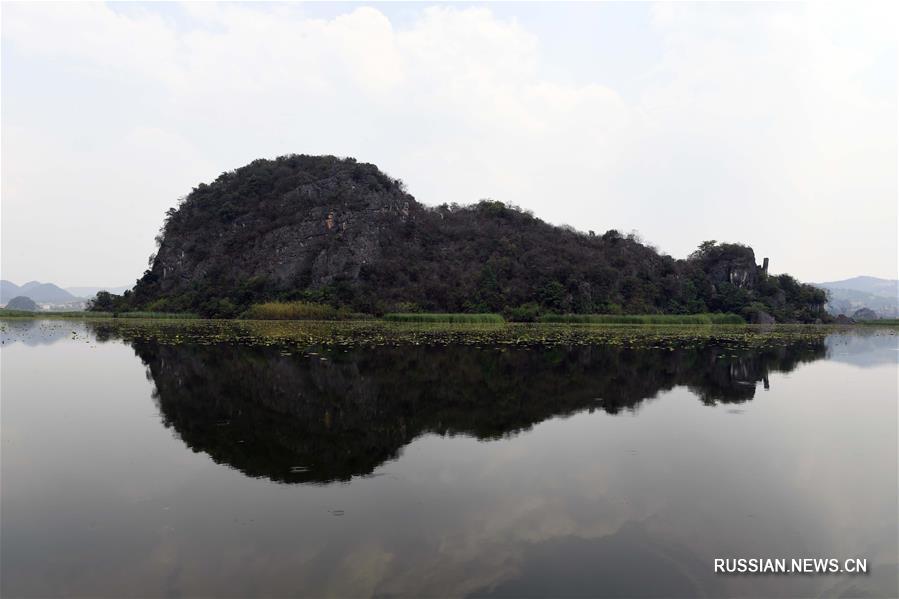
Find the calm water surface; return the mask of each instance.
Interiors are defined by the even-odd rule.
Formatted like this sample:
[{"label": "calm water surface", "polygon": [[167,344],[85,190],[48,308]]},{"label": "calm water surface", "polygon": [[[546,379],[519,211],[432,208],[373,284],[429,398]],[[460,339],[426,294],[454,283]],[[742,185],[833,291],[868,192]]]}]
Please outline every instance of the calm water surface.
[{"label": "calm water surface", "polygon": [[[897,597],[897,337],[894,330],[860,329],[736,350],[711,340],[675,347],[628,348],[626,344],[564,346],[416,345],[286,349],[183,339],[171,344],[117,333],[115,327],[75,322],[7,320],[2,328],[2,554],[2,595],[6,596],[640,596]],[[866,557],[870,572],[865,576],[821,575],[724,576],[712,571],[715,557]]]}]

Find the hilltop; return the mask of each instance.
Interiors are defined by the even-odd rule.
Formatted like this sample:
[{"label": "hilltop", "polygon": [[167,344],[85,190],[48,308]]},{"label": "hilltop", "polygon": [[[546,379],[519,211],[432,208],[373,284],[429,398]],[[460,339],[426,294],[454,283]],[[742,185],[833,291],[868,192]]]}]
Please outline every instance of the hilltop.
[{"label": "hilltop", "polygon": [[879,318],[894,318],[899,317],[899,281],[868,276],[859,276],[848,279],[813,284],[827,291],[828,297],[826,308],[832,315],[842,315],[853,316],[858,310],[868,310],[872,312]]},{"label": "hilltop", "polygon": [[2,280],[0,283],[0,304],[5,304],[15,297],[20,296],[28,298],[38,303],[61,304],[77,302],[80,298],[52,283],[43,283],[36,281],[30,281],[20,286],[7,280]]},{"label": "hilltop", "polygon": [[497,312],[535,309],[560,313],[668,313],[735,312],[754,320],[812,321],[826,317],[824,292],[785,275],[771,276],[757,262],[751,247],[706,241],[690,257],[679,261],[613,229],[599,234],[550,225],[525,210],[493,200],[470,205],[425,206],[407,193],[401,181],[388,176],[373,165],[329,156],[290,155],[273,160],[259,160],[200,185],[167,213],[151,265],[131,292],[106,303],[105,308],[197,312],[210,316],[234,317],[254,303],[272,299],[317,301],[373,314],[389,311]]},{"label": "hilltop", "polygon": [[816,286],[827,289],[840,289],[851,290],[882,297],[889,297],[894,298],[899,297],[899,280],[893,279],[886,279],[869,276],[858,276],[842,280],[818,283],[814,283]]}]

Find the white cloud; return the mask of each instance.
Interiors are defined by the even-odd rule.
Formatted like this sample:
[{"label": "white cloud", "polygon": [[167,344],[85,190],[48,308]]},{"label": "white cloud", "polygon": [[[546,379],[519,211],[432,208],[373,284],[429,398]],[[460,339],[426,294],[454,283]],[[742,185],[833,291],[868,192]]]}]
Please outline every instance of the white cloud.
[{"label": "white cloud", "polygon": [[[426,203],[468,202],[489,196],[523,205],[549,221],[598,230],[639,228],[646,237],[674,255],[683,255],[704,238],[750,242],[779,269],[813,280],[863,273],[888,276],[896,270],[896,103],[894,15],[870,4],[848,16],[845,5],[662,4],[656,7],[644,35],[662,44],[662,58],[650,71],[635,73],[640,92],[627,98],[605,85],[602,72],[583,74],[580,86],[551,78],[544,50],[553,40],[484,8],[416,7],[417,17],[399,26],[377,8],[358,7],[332,18],[310,17],[293,5],[192,4],[172,13],[127,5],[39,4],[3,6],[3,277],[13,279],[42,278],[66,284],[130,281],[139,276],[164,210],[194,185],[256,158],[292,152],[354,155],[406,180],[413,194]],[[69,250],[63,255],[46,247],[42,229]],[[629,49],[596,45],[589,51],[618,53],[627,62]],[[102,243],[90,240],[100,222],[110,236]]]}]

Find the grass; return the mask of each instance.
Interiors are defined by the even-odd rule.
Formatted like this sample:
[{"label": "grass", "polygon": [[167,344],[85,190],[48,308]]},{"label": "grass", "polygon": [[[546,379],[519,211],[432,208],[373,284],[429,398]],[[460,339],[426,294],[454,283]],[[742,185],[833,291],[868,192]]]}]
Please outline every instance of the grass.
[{"label": "grass", "polygon": [[161,312],[139,311],[135,311],[131,312],[122,312],[110,315],[113,317],[120,318],[160,319],[200,319],[199,315],[192,313],[171,313]]},{"label": "grass", "polygon": [[11,310],[0,307],[0,318],[69,318],[74,319],[97,318],[124,318],[147,319],[199,319],[198,315],[191,313],[174,313],[139,311],[114,313],[110,312],[78,311],[35,311]]},{"label": "grass", "polygon": [[310,302],[297,301],[293,302],[269,302],[253,305],[243,314],[241,318],[256,320],[345,320],[359,318],[365,316],[353,313],[345,309],[339,309],[329,305]]},{"label": "grass", "polygon": [[637,315],[589,314],[567,314],[563,315],[549,314],[539,317],[537,322],[544,323],[589,324],[686,324],[694,325],[701,324],[721,324],[734,325],[745,324],[745,320],[740,316],[733,314],[717,314],[708,313],[704,314],[677,315],[665,314]]},{"label": "grass", "polygon": [[4,308],[0,308],[0,317],[31,317],[35,316],[36,312],[17,310],[13,310]]},{"label": "grass", "polygon": [[856,321],[856,324],[864,325],[883,326],[899,326],[899,319],[877,319],[873,320],[864,320]]},{"label": "grass", "polygon": [[450,323],[455,324],[459,323],[482,324],[501,324],[505,322],[502,316],[498,314],[488,313],[392,313],[384,315],[384,320],[391,322],[414,323]]}]

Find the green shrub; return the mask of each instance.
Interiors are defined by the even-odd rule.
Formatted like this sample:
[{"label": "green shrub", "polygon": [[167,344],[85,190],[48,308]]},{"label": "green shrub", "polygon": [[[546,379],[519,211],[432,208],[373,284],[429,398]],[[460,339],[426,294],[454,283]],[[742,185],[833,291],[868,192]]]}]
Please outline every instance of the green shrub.
[{"label": "green shrub", "polygon": [[417,313],[421,312],[421,308],[417,303],[413,302],[399,302],[394,305],[394,309],[399,313]]},{"label": "green shrub", "polygon": [[513,308],[508,308],[504,311],[504,315],[507,320],[514,322],[536,322],[540,315],[540,306],[534,302],[529,302]]}]

